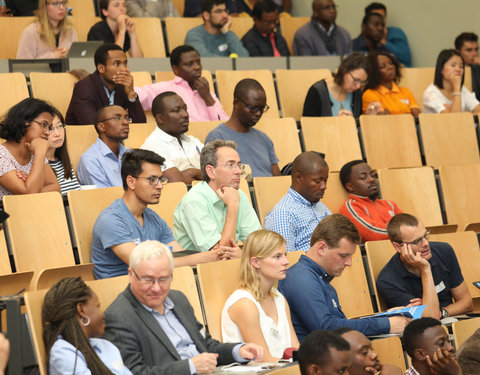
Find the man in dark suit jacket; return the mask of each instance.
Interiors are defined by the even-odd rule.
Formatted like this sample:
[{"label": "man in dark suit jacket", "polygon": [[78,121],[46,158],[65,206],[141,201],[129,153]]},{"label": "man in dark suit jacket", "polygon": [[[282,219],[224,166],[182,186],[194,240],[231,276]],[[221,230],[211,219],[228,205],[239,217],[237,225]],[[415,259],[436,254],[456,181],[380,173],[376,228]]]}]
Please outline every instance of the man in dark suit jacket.
[{"label": "man in dark suit jacket", "polygon": [[94,61],[97,69],[94,73],[89,75],[80,81],[75,85],[69,107],[66,116],[66,124],[73,125],[93,124],[96,112],[103,107],[110,105],[118,105],[128,110],[129,115],[134,123],[142,123],[146,122],[146,117],[134,88],[133,78],[127,66],[127,58],[121,47],[115,44],[104,44],[95,51]]},{"label": "man in dark suit jacket", "polygon": [[119,348],[125,364],[134,374],[170,374],[183,375],[211,373],[217,365],[223,365],[234,362],[246,362],[253,359],[261,360],[263,356],[263,348],[255,344],[243,344],[221,343],[210,336],[196,319],[192,307],[183,293],[170,289],[174,265],[171,251],[163,244],[157,241],[146,241],[137,246],[131,253],[128,272],[130,284],[125,291],[121,293],[105,312],[106,329],[105,338],[112,342]]}]

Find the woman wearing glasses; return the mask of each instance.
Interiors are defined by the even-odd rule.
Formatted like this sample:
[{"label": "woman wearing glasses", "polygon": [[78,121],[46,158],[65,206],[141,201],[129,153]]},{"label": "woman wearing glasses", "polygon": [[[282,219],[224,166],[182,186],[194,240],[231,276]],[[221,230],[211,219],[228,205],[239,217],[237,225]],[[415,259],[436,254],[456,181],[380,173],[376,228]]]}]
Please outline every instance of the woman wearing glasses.
[{"label": "woman wearing glasses", "polygon": [[263,360],[267,362],[278,361],[283,355],[285,349],[292,347],[299,348],[299,342],[291,322],[289,305],[276,288],[278,280],[285,279],[287,266],[289,262],[286,256],[286,243],[283,237],[275,232],[267,230],[259,230],[250,234],[246,241],[241,255],[240,276],[240,286],[227,300],[222,312],[222,334],[223,342],[251,342],[262,346],[265,350]]},{"label": "woman wearing glasses", "polygon": [[0,146],[0,196],[15,194],[25,194],[52,191],[60,191],[60,186],[46,158],[46,154],[49,146],[48,141],[54,110],[50,105],[40,99],[26,98],[11,108],[0,124],[0,137],[7,141]]},{"label": "woman wearing glasses", "polygon": [[341,116],[350,116],[359,117],[362,112],[362,89],[367,83],[369,69],[367,57],[360,53],[353,53],[345,58],[339,66],[333,79],[330,78],[319,81],[310,87],[305,100],[303,110],[303,116],[310,117]]},{"label": "woman wearing glasses", "polygon": [[85,283],[81,278],[65,278],[55,283],[45,296],[42,311],[43,337],[46,353],[48,373],[52,375],[69,374],[106,374],[131,375],[130,370],[124,365],[118,348],[110,342],[99,337],[103,335],[105,328],[104,314],[100,309],[100,305],[98,297]]},{"label": "woman wearing glasses", "polygon": [[396,86],[401,78],[401,66],[395,55],[388,52],[379,52],[377,53],[372,53],[368,55],[371,70],[368,83],[362,97],[363,107],[363,112],[366,113],[368,109],[372,114],[397,114],[410,113],[414,116],[418,116],[421,111],[412,92],[408,88]]},{"label": "woman wearing glasses", "polygon": [[48,137],[49,148],[46,155],[50,165],[54,172],[60,185],[62,194],[64,194],[70,190],[80,190],[80,185],[77,179],[71,163],[67,148],[66,139],[66,134],[63,115],[54,107],[54,113],[52,127],[49,131],[50,133]]},{"label": "woman wearing glasses", "polygon": [[72,43],[78,40],[77,32],[73,27],[67,15],[68,7],[68,1],[64,0],[39,0],[39,4],[37,20],[25,28],[21,35],[17,52],[17,59],[40,59],[57,58],[61,59],[66,58],[69,50]]}]

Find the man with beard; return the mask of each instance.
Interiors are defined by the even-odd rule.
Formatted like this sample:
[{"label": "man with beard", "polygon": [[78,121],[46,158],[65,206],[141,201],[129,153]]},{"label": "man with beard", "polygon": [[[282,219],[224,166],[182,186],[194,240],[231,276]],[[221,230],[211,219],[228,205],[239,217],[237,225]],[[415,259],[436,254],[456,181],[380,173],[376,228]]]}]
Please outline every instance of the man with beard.
[{"label": "man with beard", "polygon": [[310,22],[299,28],[295,34],[292,47],[294,55],[349,55],[352,51],[352,42],[350,34],[345,28],[338,26],[335,22],[337,15],[337,7],[333,0],[314,0],[312,3],[312,17]]},{"label": "man with beard", "polygon": [[388,364],[382,364],[379,359],[377,354],[373,349],[371,341],[362,333],[351,328],[345,327],[333,331],[349,343],[352,356],[352,363],[349,369],[349,375],[376,375],[381,373],[383,375],[402,375],[401,369],[395,366]]},{"label": "man with beard", "polygon": [[236,34],[229,30],[231,23],[231,18],[226,7],[226,0],[202,0],[202,17],[204,21],[204,25],[200,25],[190,30],[186,35],[185,44],[193,46],[197,50],[201,57],[209,57],[222,56],[227,57],[233,54],[237,57],[249,57],[248,51],[243,46]]},{"label": "man with beard", "polygon": [[278,159],[275,152],[273,143],[269,137],[261,131],[254,128],[262,116],[269,108],[266,102],[266,94],[259,82],[253,79],[243,79],[235,87],[234,92],[233,111],[230,119],[223,124],[221,124],[210,132],[206,139],[206,143],[216,139],[231,140],[237,142],[237,149],[243,164],[248,164],[251,168],[253,177],[277,176],[281,174],[278,164]]},{"label": "man with beard", "polygon": [[159,95],[153,100],[152,111],[156,121],[157,127],[146,139],[141,148],[155,152],[165,158],[173,167],[163,171],[166,178],[182,181],[187,184],[191,184],[193,180],[202,180],[202,174],[200,168],[200,152],[204,145],[197,138],[184,134],[188,131],[189,125],[189,115],[187,111],[187,106],[180,96],[173,92],[168,91]]},{"label": "man with beard", "polygon": [[430,317],[438,319],[470,312],[473,307],[471,297],[461,272],[454,250],[448,243],[434,242],[429,243],[428,238],[430,233],[418,219],[412,215],[403,213],[394,216],[387,225],[387,229],[390,240],[397,252],[384,267],[376,280],[377,288],[389,308],[411,304],[420,304],[427,305],[421,317]]},{"label": "man with beard", "polygon": [[353,47],[353,51],[367,53],[374,52],[389,51],[381,42],[384,36],[385,30],[385,20],[383,16],[377,13],[367,13],[362,20],[361,34],[352,41]]},{"label": "man with beard", "polygon": [[200,56],[196,50],[192,47],[187,45],[182,45],[177,47],[171,52],[170,59],[172,70],[175,75],[174,80],[157,82],[153,84],[134,88],[145,111],[152,109],[152,103],[155,97],[163,92],[170,91],[174,92],[180,96],[187,106],[189,117],[191,121],[210,121],[227,120],[228,116],[223,109],[219,100],[212,91],[206,78],[202,76],[202,66]]},{"label": "man with beard", "polygon": [[398,213],[402,212],[394,202],[378,198],[378,187],[372,170],[370,166],[362,160],[354,160],[346,164],[341,168],[340,175],[340,179],[342,184],[349,194],[349,198],[340,209],[339,213],[348,217],[356,226],[362,238],[363,242],[375,240],[384,240],[389,238],[386,229],[387,224],[392,217]]},{"label": "man with beard", "polygon": [[328,166],[324,159],[318,154],[310,151],[302,153],[296,157],[292,164],[292,183],[286,195],[282,197],[272,210],[265,216],[265,228],[276,232],[282,235],[285,239],[287,243],[287,251],[293,251],[300,250],[307,251],[310,247],[310,239],[314,230],[318,223],[332,212],[319,200],[323,197],[326,187],[329,170]]}]

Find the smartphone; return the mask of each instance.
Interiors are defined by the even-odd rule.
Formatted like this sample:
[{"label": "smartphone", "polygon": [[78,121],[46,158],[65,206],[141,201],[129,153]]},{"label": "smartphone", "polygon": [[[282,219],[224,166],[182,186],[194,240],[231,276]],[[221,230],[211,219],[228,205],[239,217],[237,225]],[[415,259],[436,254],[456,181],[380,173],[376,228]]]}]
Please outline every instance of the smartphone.
[{"label": "smartphone", "polygon": [[474,285],[478,288],[480,289],[480,281],[476,281],[472,283],[474,284],[472,285]]}]

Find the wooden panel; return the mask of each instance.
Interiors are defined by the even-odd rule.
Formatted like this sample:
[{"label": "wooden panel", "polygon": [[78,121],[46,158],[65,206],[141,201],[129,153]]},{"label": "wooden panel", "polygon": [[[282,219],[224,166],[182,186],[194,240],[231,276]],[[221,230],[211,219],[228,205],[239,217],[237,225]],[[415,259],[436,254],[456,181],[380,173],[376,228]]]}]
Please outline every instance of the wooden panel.
[{"label": "wooden panel", "polygon": [[329,177],[327,183],[327,188],[321,201],[329,208],[332,213],[337,213],[343,204],[348,198],[348,194],[341,183],[339,176],[339,172],[329,172]]},{"label": "wooden panel", "polygon": [[336,117],[301,117],[301,125],[306,151],[317,151],[325,154],[325,159],[329,167],[329,171],[339,171],[343,165],[350,161],[362,159],[362,155],[356,127],[355,118],[348,116],[338,116]]},{"label": "wooden panel", "polygon": [[138,40],[143,53],[144,57],[149,58],[162,58],[166,57],[162,27],[159,18],[155,17],[135,17],[134,20]]},{"label": "wooden panel", "polygon": [[33,290],[48,289],[56,282],[66,277],[81,277],[84,281],[89,280],[95,280],[94,273],[93,275],[94,263],[89,263],[85,264],[71,266],[52,268],[46,269],[40,272],[38,279],[35,286],[34,285]]},{"label": "wooden panel", "polygon": [[426,89],[434,80],[435,67],[427,67],[425,68],[404,68],[402,71],[402,78],[398,85],[401,87],[407,87],[412,93],[416,99],[423,111],[423,94]]},{"label": "wooden panel", "polygon": [[234,32],[237,36],[241,40],[245,34],[253,27],[254,23],[253,18],[251,17],[246,17],[240,16],[242,17],[232,17],[232,22],[230,27],[230,31]]},{"label": "wooden panel", "polygon": [[462,112],[460,113],[452,113],[430,114],[421,113],[419,116],[422,143],[427,165],[438,168],[442,165],[454,165],[474,163],[480,162],[480,157],[476,134],[474,118],[472,113],[468,112]]},{"label": "wooden panel", "polygon": [[268,212],[272,210],[279,200],[287,193],[291,183],[291,176],[276,176],[274,177],[255,177],[253,181],[255,196],[259,215],[260,223],[264,226],[265,217]]},{"label": "wooden panel", "polygon": [[[94,12],[89,15],[85,15],[80,17],[75,16],[71,18],[73,25],[77,32],[79,42],[80,41],[87,41],[88,32],[89,32],[92,26],[101,21],[101,17],[95,17]],[[84,0],[76,0],[79,1],[86,1]]]},{"label": "wooden panel", "polygon": [[[2,87],[2,90],[0,90],[0,116],[6,115],[7,111],[14,105],[24,99],[29,97],[29,93],[25,76],[21,73],[0,73],[0,87]],[[5,18],[7,17],[0,17],[0,24]],[[3,47],[0,50],[2,52]]]},{"label": "wooden panel", "polygon": [[159,203],[155,204],[149,205],[149,208],[153,209],[163,220],[165,220],[169,228],[173,228],[173,216],[175,209],[180,202],[183,197],[187,192],[187,186],[182,182],[175,182],[164,185],[161,194],[162,194]]},{"label": "wooden panel", "polygon": [[203,143],[205,143],[206,138],[208,134],[209,133],[223,122],[221,121],[199,121],[197,122],[190,122],[189,127],[189,129],[186,134],[193,136],[198,139]]},{"label": "wooden panel", "polygon": [[202,17],[193,17],[189,18],[185,17],[166,17],[165,20],[166,37],[168,42],[168,48],[170,53],[175,48],[181,45],[185,45],[185,37],[189,30],[195,27],[203,24]]},{"label": "wooden panel", "polygon": [[130,72],[133,78],[135,88],[136,87],[142,87],[146,85],[151,85],[152,83],[152,77],[150,73],[146,71],[141,71],[137,72]]},{"label": "wooden panel", "polygon": [[413,116],[409,114],[402,114],[400,115],[379,116],[369,115],[364,115],[360,116],[360,123],[367,162],[373,169],[403,167],[421,166],[422,165]]},{"label": "wooden panel", "polygon": [[77,170],[78,163],[82,155],[91,145],[95,143],[98,137],[98,134],[95,129],[94,125],[70,125],[66,126],[67,142],[67,147],[71,163],[75,171]]},{"label": "wooden panel", "polygon": [[189,301],[193,308],[196,319],[202,324],[205,324],[203,317],[202,308],[201,309],[200,299],[195,279],[192,267],[179,267],[174,269],[173,278],[171,285],[171,289],[178,290],[184,293]]},{"label": "wooden panel", "polygon": [[295,70],[279,69],[275,72],[277,84],[279,99],[283,117],[292,117],[297,121],[299,121],[303,112],[303,107],[308,90],[315,83],[323,79],[331,77],[331,72],[327,69],[303,70]]},{"label": "wooden panel", "polygon": [[293,55],[292,47],[294,36],[297,30],[308,22],[310,21],[310,17],[293,17],[285,16],[279,18],[282,34],[286,41],[291,54]]},{"label": "wooden panel", "polygon": [[372,344],[373,350],[377,353],[379,361],[383,364],[387,364],[394,365],[400,368],[403,374],[406,370],[406,364],[401,341],[399,337],[388,337],[380,339],[374,340],[373,339]]},{"label": "wooden panel", "polygon": [[452,324],[452,327],[455,344],[457,351],[460,347],[468,338],[474,334],[476,330],[480,328],[480,318],[474,318],[465,320],[461,320]]},{"label": "wooden panel", "polygon": [[140,148],[143,144],[146,138],[154,131],[157,126],[156,123],[131,123],[130,126],[130,130],[128,138],[124,140],[124,145],[129,148]]},{"label": "wooden panel", "polygon": [[[2,48],[0,48],[0,59],[16,59],[17,51],[20,37],[22,32],[28,25],[36,20],[36,17],[0,17],[0,35],[3,35],[2,42]],[[3,84],[1,87],[4,88]],[[8,91],[4,89],[3,91]]]}]

